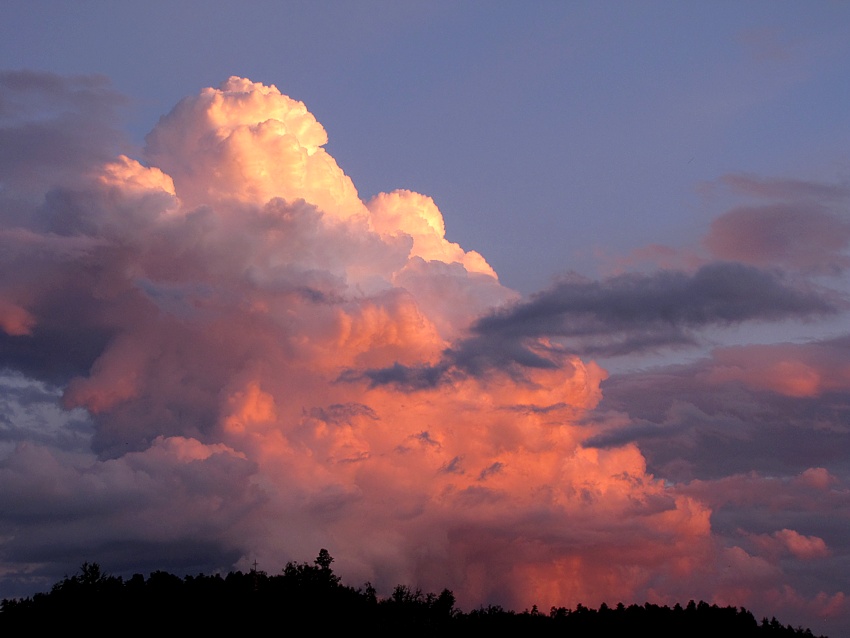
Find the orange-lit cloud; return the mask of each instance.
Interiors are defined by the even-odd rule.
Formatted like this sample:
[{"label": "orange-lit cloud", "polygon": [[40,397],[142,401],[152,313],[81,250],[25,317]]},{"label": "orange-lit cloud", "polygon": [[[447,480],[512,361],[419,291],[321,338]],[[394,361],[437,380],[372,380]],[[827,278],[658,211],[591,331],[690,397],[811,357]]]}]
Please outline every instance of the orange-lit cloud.
[{"label": "orange-lit cloud", "polygon": [[782,529],[770,535],[759,535],[753,538],[756,544],[764,551],[768,553],[788,553],[800,559],[809,559],[825,557],[829,555],[829,551],[823,539],[816,536],[804,536],[794,530]]},{"label": "orange-lit cloud", "polygon": [[831,391],[845,391],[850,389],[850,363],[846,356],[847,344],[841,341],[823,343],[755,345],[721,349],[714,353],[715,364],[705,378],[715,384],[735,380],[755,389],[769,390],[791,397],[813,397]]},{"label": "orange-lit cloud", "polygon": [[[607,430],[597,412],[608,373],[583,354],[690,343],[699,328],[747,321],[818,315],[835,311],[830,301],[771,272],[740,264],[709,264],[696,271],[617,277],[600,282],[567,280],[525,301],[504,286],[482,256],[446,239],[442,214],[431,197],[399,189],[362,202],[352,182],[323,147],[328,135],[304,105],[263,84],[234,78],[184,100],[151,131],[141,159],[76,150],[88,162],[69,185],[58,178],[34,203],[4,209],[1,239],[6,274],[0,284],[1,365],[61,389],[63,408],[90,416],[71,445],[58,433],[34,439],[14,428],[0,458],[0,555],[5,563],[50,569],[50,550],[59,542],[90,559],[109,551],[121,569],[138,556],[175,555],[191,544],[197,551],[177,565],[246,566],[255,559],[271,570],[328,546],[349,582],[370,580],[386,591],[400,581],[428,588],[452,587],[465,607],[490,602],[519,606],[708,596],[699,583],[706,573],[720,584],[783,577],[779,556],[816,560],[827,550],[823,538],[784,526],[763,538],[763,556],[723,544],[712,530],[712,500],[695,485],[689,491],[655,475],[635,440],[599,445]],[[719,385],[735,382],[800,398],[847,384],[806,373],[805,357],[789,368],[774,350],[741,361],[735,353],[716,354],[717,365],[700,378]],[[811,469],[807,483],[827,486],[825,477]],[[20,187],[29,198],[38,184],[27,182]],[[679,414],[709,414],[684,406]]]}]

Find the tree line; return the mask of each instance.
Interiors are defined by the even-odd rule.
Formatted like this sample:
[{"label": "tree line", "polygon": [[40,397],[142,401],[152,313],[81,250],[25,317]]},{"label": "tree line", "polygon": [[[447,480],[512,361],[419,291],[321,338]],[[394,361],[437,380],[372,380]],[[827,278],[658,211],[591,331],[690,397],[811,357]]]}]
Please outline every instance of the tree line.
[{"label": "tree line", "polygon": [[41,629],[64,629],[76,625],[88,633],[103,634],[130,629],[137,631],[185,631],[227,630],[267,632],[271,626],[285,633],[302,633],[306,630],[327,634],[358,629],[379,636],[467,636],[487,632],[516,632],[520,635],[574,637],[639,633],[654,637],[800,637],[815,638],[810,630],[781,624],[776,618],[758,620],[745,608],[721,607],[701,601],[670,607],[651,604],[589,608],[579,604],[576,608],[552,607],[547,614],[534,607],[521,613],[493,605],[464,612],[457,608],[453,592],[425,593],[405,585],[397,585],[389,597],[379,597],[370,582],[357,589],[344,585],[330,567],[333,559],[325,548],[312,563],[289,562],[279,575],[255,570],[181,577],[159,570],[145,578],[140,573],[126,579],[105,574],[97,563],[83,563],[79,573],[55,583],[50,591],[23,598],[2,600],[0,604],[0,634],[17,635]]}]

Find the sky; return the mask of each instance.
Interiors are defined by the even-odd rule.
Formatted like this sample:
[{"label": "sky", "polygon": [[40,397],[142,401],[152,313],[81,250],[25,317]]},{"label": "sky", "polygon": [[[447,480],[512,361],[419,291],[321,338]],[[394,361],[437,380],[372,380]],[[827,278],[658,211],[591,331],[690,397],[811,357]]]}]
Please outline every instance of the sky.
[{"label": "sky", "polygon": [[289,560],[308,560],[327,547],[345,583],[453,589],[462,608],[494,603],[514,608],[708,600],[836,635],[850,633],[850,454],[850,334],[847,330],[850,202],[850,7],[844,3],[756,2],[745,3],[251,2],[60,3],[4,1],[0,39],[0,596],[30,595],[92,560],[115,575],[164,569],[181,574],[251,567],[275,572]]}]

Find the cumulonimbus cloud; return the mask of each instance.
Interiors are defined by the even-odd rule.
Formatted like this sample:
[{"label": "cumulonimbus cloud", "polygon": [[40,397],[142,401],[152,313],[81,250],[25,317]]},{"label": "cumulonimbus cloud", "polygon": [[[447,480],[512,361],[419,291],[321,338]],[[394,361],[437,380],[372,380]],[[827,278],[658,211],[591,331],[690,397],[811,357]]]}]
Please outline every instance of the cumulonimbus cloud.
[{"label": "cumulonimbus cloud", "polygon": [[[585,443],[601,430],[586,419],[600,401],[605,371],[581,355],[627,351],[693,341],[696,329],[719,324],[818,315],[836,308],[824,295],[793,285],[772,272],[738,264],[715,264],[695,272],[620,277],[602,282],[568,280],[525,301],[502,285],[484,257],[449,241],[435,201],[403,189],[362,202],[352,182],[323,147],[328,135],[304,105],[271,87],[236,77],[184,100],[151,131],[141,159],[114,153],[115,134],[108,126],[82,140],[65,128],[82,118],[91,125],[115,97],[95,81],[29,74],[2,77],[3,104],[49,102],[47,127],[18,109],[3,122],[2,137],[30,150],[19,167],[10,153],[1,158],[11,175],[0,193],[0,364],[13,378],[56,389],[76,434],[71,443],[61,424],[30,438],[20,420],[0,437],[0,558],[7,588],[68,570],[74,561],[108,556],[119,569],[134,569],[133,556],[162,554],[171,564],[227,568],[257,560],[271,568],[329,546],[348,580],[370,580],[385,590],[402,581],[433,589],[450,585],[466,606],[487,602],[517,605],[712,596],[702,583],[710,573],[721,583],[731,555],[711,533],[711,510],[703,501],[650,474],[638,445],[594,446]],[[48,401],[17,394],[14,405],[41,415]],[[41,156],[63,159],[36,179],[25,177]],[[737,547],[734,557],[744,576],[758,558]],[[783,538],[801,547],[800,537],[786,524]],[[204,549],[186,558],[176,555],[189,545]]]}]

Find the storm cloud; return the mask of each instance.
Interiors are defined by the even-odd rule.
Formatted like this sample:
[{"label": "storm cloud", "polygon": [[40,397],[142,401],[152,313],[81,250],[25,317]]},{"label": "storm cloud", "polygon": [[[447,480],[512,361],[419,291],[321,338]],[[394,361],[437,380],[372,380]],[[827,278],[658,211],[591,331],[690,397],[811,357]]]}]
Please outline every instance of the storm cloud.
[{"label": "storm cloud", "polygon": [[[90,559],[113,571],[158,568],[206,570],[280,565],[330,547],[347,582],[371,581],[384,593],[401,581],[432,589],[450,586],[465,607],[489,603],[517,606],[699,598],[765,608],[781,600],[807,614],[844,614],[843,592],[834,570],[803,578],[806,565],[847,556],[847,548],[824,522],[827,504],[843,503],[848,477],[844,461],[824,454],[844,433],[847,338],[716,350],[702,363],[611,376],[590,357],[664,351],[700,343],[705,330],[741,325],[819,319],[843,312],[842,290],[816,287],[806,260],[784,259],[785,270],[731,253],[694,270],[621,275],[596,281],[571,276],[526,300],[503,285],[485,257],[448,239],[442,214],[433,198],[402,188],[364,200],[325,147],[329,135],[304,104],[270,86],[235,77],[184,99],[155,126],[138,157],[129,157],[112,122],[119,99],[101,78],[66,78],[25,72],[0,76],[0,112],[4,152],[0,198],[0,401],[0,589],[5,596],[29,593]],[[794,504],[785,517],[771,517],[767,480]],[[790,431],[818,430],[793,457]],[[819,510],[807,518],[801,503],[814,490]],[[760,504],[749,519],[737,510],[748,498]],[[764,446],[746,475],[748,445]]]}]

